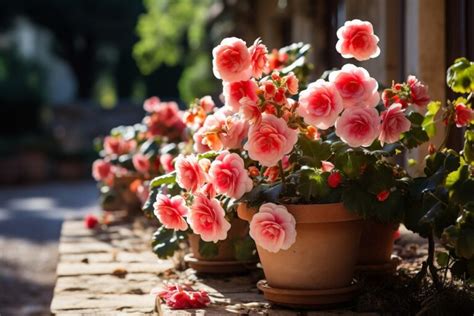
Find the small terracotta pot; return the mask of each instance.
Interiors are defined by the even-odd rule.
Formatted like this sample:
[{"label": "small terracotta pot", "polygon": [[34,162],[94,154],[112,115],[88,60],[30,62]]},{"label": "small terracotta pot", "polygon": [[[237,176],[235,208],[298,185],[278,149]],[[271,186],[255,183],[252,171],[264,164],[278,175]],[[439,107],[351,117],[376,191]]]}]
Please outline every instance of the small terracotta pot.
[{"label": "small terracotta pot", "polygon": [[393,248],[395,232],[396,232],[400,224],[386,223],[381,223],[373,221],[364,221],[360,244],[358,261],[357,262],[358,265],[376,265],[385,264],[391,261],[391,257]]},{"label": "small terracotta pot", "polygon": [[188,235],[191,253],[184,258],[188,265],[199,273],[218,274],[223,273],[228,274],[245,272],[252,268],[255,268],[255,261],[247,262],[237,261],[235,257],[234,245],[234,241],[244,238],[248,235],[249,227],[248,223],[235,217],[231,223],[231,229],[229,230],[227,239],[217,243],[218,249],[218,255],[214,257],[210,258],[203,257],[199,252],[199,247],[200,237],[195,234]]},{"label": "small terracotta pot", "polygon": [[[306,291],[337,289],[350,287],[353,280],[353,274],[358,254],[359,243],[362,227],[362,221],[357,215],[349,213],[344,207],[342,203],[333,204],[297,205],[286,205],[289,212],[295,217],[297,234],[295,243],[287,250],[281,250],[276,253],[269,252],[257,245],[258,251],[268,286],[274,289],[297,290],[308,290]],[[239,217],[248,221],[252,219],[255,209],[249,209],[242,204],[238,211]]]},{"label": "small terracotta pot", "polygon": [[142,205],[136,193],[130,190],[130,184],[136,180],[140,178],[136,176],[125,176],[123,177],[119,177],[114,180],[113,187],[116,192],[117,192],[118,198],[119,211],[123,210],[127,211],[127,215],[131,216],[141,214],[141,207]]}]

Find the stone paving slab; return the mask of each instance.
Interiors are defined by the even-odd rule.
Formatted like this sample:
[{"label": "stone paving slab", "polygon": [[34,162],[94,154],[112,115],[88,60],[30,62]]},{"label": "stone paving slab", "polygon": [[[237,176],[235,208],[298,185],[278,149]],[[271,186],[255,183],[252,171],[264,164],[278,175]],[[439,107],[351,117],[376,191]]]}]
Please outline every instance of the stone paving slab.
[{"label": "stone paving slab", "polygon": [[[57,268],[57,280],[51,307],[52,315],[143,315],[182,316],[193,315],[270,315],[274,316],[307,315],[351,315],[355,313],[346,310],[328,311],[295,311],[281,308],[269,304],[257,290],[255,284],[261,276],[261,271],[255,271],[245,276],[223,276],[207,277],[197,276],[193,270],[178,271],[174,268],[175,264],[170,260],[159,260],[150,250],[150,239],[153,229],[125,223],[95,230],[85,229],[82,221],[66,221],[63,225],[60,246],[59,245],[60,259]],[[208,308],[195,310],[172,310],[149,294],[151,289],[163,284],[163,282],[178,282],[192,285],[196,289],[207,290],[211,299],[211,304]],[[357,314],[361,315],[376,315],[374,314]]]}]

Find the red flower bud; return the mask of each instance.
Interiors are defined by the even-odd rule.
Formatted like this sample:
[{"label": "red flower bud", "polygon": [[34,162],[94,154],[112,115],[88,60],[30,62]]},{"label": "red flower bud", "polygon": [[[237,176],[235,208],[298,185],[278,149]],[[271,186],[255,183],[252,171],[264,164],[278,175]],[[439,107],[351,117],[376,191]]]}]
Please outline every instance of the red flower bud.
[{"label": "red flower bud", "polygon": [[329,187],[333,188],[337,188],[340,184],[342,180],[342,177],[340,173],[336,171],[330,174],[327,180],[328,182]]},{"label": "red flower bud", "polygon": [[377,195],[377,200],[381,202],[385,201],[386,200],[387,200],[390,195],[390,191],[386,190],[384,190],[380,192]]}]

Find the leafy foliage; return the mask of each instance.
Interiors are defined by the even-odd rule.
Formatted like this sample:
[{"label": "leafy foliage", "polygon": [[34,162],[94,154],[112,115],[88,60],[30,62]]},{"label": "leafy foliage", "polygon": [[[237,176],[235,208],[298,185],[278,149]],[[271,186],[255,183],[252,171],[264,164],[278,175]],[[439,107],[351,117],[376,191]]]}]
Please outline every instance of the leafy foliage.
[{"label": "leafy foliage", "polygon": [[450,88],[455,92],[460,93],[471,93],[474,89],[474,62],[472,62],[463,57],[455,60],[454,64],[449,67],[447,73],[447,83]]},{"label": "leafy foliage", "polygon": [[180,242],[184,241],[186,237],[185,233],[178,231],[167,229],[162,225],[153,235],[152,240],[152,248],[154,253],[160,258],[164,259],[173,256],[175,251],[179,250],[179,246]]}]

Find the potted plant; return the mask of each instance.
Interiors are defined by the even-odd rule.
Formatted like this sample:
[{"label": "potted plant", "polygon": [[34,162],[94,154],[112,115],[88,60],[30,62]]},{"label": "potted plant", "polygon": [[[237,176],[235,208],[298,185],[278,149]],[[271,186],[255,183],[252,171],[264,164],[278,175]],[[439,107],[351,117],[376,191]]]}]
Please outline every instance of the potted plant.
[{"label": "potted plant", "polygon": [[178,106],[175,102],[161,102],[156,96],[145,100],[144,109],[148,112],[142,123],[131,126],[120,126],[112,129],[110,135],[106,136],[103,140],[96,143],[97,149],[101,157],[93,163],[92,170],[93,177],[98,183],[101,195],[102,208],[107,211],[121,211],[125,210],[128,215],[140,215],[142,206],[148,197],[148,184],[149,180],[161,174],[172,171],[170,163],[177,151],[177,143],[183,140],[184,124]]},{"label": "potted plant", "polygon": [[[415,178],[410,188],[413,200],[412,207],[408,210],[405,222],[407,227],[428,239],[428,256],[415,280],[419,284],[429,271],[436,289],[441,290],[446,287],[449,272],[453,280],[462,282],[466,289],[472,293],[472,284],[474,276],[474,200],[472,196],[474,188],[474,112],[472,107],[474,86],[474,62],[470,61],[465,58],[458,58],[447,70],[447,83],[453,92],[459,94],[456,98],[445,103],[433,102],[429,105],[423,123],[432,136],[436,133],[436,123],[442,121],[445,126],[445,135],[444,140],[438,148],[430,144],[429,154],[425,159],[424,176]],[[447,147],[449,133],[456,129],[464,129],[464,145],[461,150],[456,151]],[[435,252],[435,242],[438,238],[445,250]]]},{"label": "potted plant", "polygon": [[[162,225],[153,236],[153,250],[160,258],[172,256],[182,243],[187,240],[190,246],[191,253],[185,256],[185,261],[199,273],[230,273],[243,272],[255,267],[256,259],[255,245],[249,234],[249,224],[236,217],[234,202],[249,190],[253,182],[240,155],[243,151],[243,138],[247,135],[249,124],[237,116],[232,116],[229,105],[217,110],[210,96],[206,96],[191,103],[188,109],[183,116],[190,142],[181,148],[181,155],[174,162],[175,172],[155,178],[150,184],[150,194],[144,208],[147,212],[154,213]],[[295,72],[301,80],[304,81],[310,66],[304,61],[310,45],[300,43],[274,50],[270,55],[258,40],[248,51],[250,56],[251,50],[256,63],[263,63],[260,72],[268,74],[277,69]],[[209,236],[198,228],[192,219],[199,205],[207,203],[212,206],[221,222],[227,229],[218,236]],[[238,186],[234,192],[224,191],[214,182],[221,177],[213,175],[217,170],[216,164],[228,165],[231,160],[239,175]],[[256,83],[248,81],[241,86],[226,87],[235,91],[246,88],[256,98]],[[171,208],[179,209],[176,214],[181,220],[173,222],[163,214]],[[234,99],[233,106],[238,105],[238,100]],[[266,60],[274,60],[270,64]]]}]

